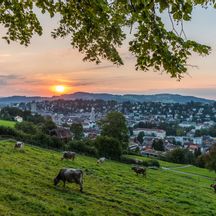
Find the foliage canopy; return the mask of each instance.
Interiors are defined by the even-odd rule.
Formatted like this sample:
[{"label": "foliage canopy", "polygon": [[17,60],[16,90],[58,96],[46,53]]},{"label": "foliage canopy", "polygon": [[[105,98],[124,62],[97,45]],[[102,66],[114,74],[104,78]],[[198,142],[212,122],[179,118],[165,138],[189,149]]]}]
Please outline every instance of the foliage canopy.
[{"label": "foliage canopy", "polygon": [[153,144],[152,142],[152,147],[154,150],[161,151],[165,151],[165,149],[164,144],[162,139],[156,140],[158,139],[154,139]]},{"label": "foliage canopy", "polygon": [[184,164],[194,164],[195,160],[194,154],[187,149],[184,149],[178,148],[176,149],[175,149],[166,153],[165,159],[170,162]]},{"label": "foliage canopy", "polygon": [[103,156],[103,157],[115,159],[119,159],[122,153],[122,146],[120,142],[116,139],[112,137],[104,136],[98,136],[95,141],[95,144],[98,150],[99,156]]},{"label": "foliage canopy", "polygon": [[75,140],[81,140],[83,137],[84,136],[83,131],[83,127],[81,123],[73,123],[70,127],[70,129],[73,134]]},{"label": "foliage canopy", "polygon": [[[157,71],[164,71],[172,77],[180,79],[187,71],[187,58],[194,52],[203,55],[209,54],[210,50],[209,46],[199,44],[195,41],[187,39],[183,26],[184,22],[191,20],[192,12],[196,6],[211,7],[216,7],[215,0],[178,0],[174,1],[166,0],[102,0],[57,0],[27,0],[23,1],[15,0],[4,0],[0,2],[0,23],[6,28],[6,34],[2,38],[8,42],[17,41],[24,45],[28,45],[33,34],[42,35],[43,30],[40,22],[38,18],[39,14],[35,12],[39,10],[42,14],[47,13],[52,17],[56,16],[60,17],[59,26],[51,32],[53,38],[71,36],[71,45],[85,55],[84,60],[93,61],[99,64],[103,58],[118,65],[122,65],[123,61],[118,51],[118,49],[126,38],[126,29],[131,29],[131,34],[133,31],[133,38],[129,43],[129,50],[137,58],[136,69],[146,71],[152,68]],[[162,19],[163,14],[168,14],[172,28],[168,29]],[[181,27],[178,32],[175,24],[179,24]]]},{"label": "foliage canopy", "polygon": [[[114,111],[107,114],[104,119],[100,120],[99,125],[101,129],[101,135],[104,136],[112,137],[112,138],[116,139],[122,143],[128,143],[128,130],[126,122],[126,120],[123,114],[119,112]],[[125,149],[127,148],[127,144],[126,146],[122,148]]]},{"label": "foliage canopy", "polygon": [[210,149],[208,153],[206,154],[205,159],[205,165],[208,169],[216,172],[216,144],[214,144]]},{"label": "foliage canopy", "polygon": [[145,134],[144,133],[142,130],[141,133],[140,131],[137,137],[137,139],[141,145],[143,143]]}]

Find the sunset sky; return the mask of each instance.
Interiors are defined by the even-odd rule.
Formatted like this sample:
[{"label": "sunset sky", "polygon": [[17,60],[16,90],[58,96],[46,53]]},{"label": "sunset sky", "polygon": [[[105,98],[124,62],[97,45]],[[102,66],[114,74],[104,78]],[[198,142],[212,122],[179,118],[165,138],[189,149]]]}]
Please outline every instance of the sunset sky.
[{"label": "sunset sky", "polygon": [[[31,45],[27,48],[15,43],[7,45],[5,41],[0,40],[0,97],[15,95],[21,95],[34,96],[38,95],[45,96],[51,96],[55,94],[51,87],[57,85],[62,85],[66,86],[66,93],[71,93],[76,91],[99,92],[104,92],[121,94],[128,93],[148,94],[159,93],[177,93],[185,95],[191,95],[209,98],[216,99],[216,28],[215,24],[216,16],[216,10],[212,9],[205,10],[197,7],[193,14],[193,20],[185,25],[185,31],[188,38],[193,39],[211,46],[213,51],[208,57],[201,57],[197,55],[192,56],[189,63],[198,66],[198,68],[188,68],[189,75],[185,75],[185,78],[179,82],[175,79],[171,79],[168,75],[150,71],[148,72],[136,71],[134,66],[135,64],[135,59],[127,50],[127,43],[119,50],[126,65],[117,67],[108,62],[104,62],[98,66],[93,63],[82,62],[83,55],[71,47],[69,39],[61,39],[55,40],[51,38],[50,33],[55,26],[56,20],[51,20],[45,16],[41,18],[44,29],[44,33],[42,37],[36,36],[32,39]],[[0,34],[4,34],[4,29],[0,28]]]}]

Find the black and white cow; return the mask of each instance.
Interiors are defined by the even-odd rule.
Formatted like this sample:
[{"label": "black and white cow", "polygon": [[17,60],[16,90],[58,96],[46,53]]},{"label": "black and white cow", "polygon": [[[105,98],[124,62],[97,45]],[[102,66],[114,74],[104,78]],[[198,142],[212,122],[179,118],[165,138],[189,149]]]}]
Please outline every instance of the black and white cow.
[{"label": "black and white cow", "polygon": [[104,157],[102,157],[97,160],[97,164],[101,164],[105,162],[106,158]]},{"label": "black and white cow", "polygon": [[24,148],[24,143],[19,141],[17,141],[14,146],[15,149],[20,149]]}]

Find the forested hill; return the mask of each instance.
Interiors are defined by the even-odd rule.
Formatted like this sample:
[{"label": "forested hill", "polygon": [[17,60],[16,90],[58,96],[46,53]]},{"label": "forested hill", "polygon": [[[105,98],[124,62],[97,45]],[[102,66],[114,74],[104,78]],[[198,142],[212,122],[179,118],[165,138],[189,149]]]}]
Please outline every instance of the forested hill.
[{"label": "forested hill", "polygon": [[0,105],[5,105],[9,104],[18,103],[24,102],[25,103],[33,101],[40,101],[48,99],[44,97],[35,96],[37,97],[18,96],[12,96],[10,97],[0,97]]},{"label": "forested hill", "polygon": [[75,92],[77,93],[70,94],[66,94],[61,96],[45,97],[32,97],[20,96],[4,97],[0,98],[0,105],[3,104],[7,104],[25,102],[35,101],[48,100],[55,100],[59,99],[72,100],[78,99],[89,100],[98,100],[96,99],[105,100],[114,100],[120,102],[128,101],[135,102],[154,102],[175,103],[187,103],[193,101],[193,102],[210,103],[215,102],[212,100],[190,96],[184,96],[176,94],[164,94],[146,95],[128,94],[122,95],[118,95],[103,93],[95,93],[79,92]]},{"label": "forested hill", "polygon": [[76,92],[76,93],[60,96],[55,98],[60,98],[69,100],[72,99],[78,99],[93,100],[97,99],[108,100],[114,100],[120,102],[126,101],[137,102],[155,102],[174,103],[187,103],[192,101],[194,102],[209,103],[213,102],[213,100],[203,99],[205,98],[200,98],[192,96],[184,96],[176,94],[164,94],[146,95],[128,94],[122,95],[118,95],[99,93],[92,93],[80,92]]}]

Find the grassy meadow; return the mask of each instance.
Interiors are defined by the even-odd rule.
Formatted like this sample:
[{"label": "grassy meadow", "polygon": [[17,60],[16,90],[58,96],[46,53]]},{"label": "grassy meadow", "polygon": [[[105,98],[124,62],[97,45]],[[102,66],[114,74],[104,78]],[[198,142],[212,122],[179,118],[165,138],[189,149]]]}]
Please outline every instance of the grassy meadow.
[{"label": "grassy meadow", "polygon": [[[119,216],[123,215],[130,216],[137,216],[141,215],[148,216],[180,216],[195,215],[212,216],[216,215],[216,195],[210,187],[209,187],[213,180],[204,178],[201,176],[191,176],[173,172],[170,170],[148,170],[146,178],[142,176],[137,176],[130,170],[132,166],[112,161],[107,161],[103,164],[97,166],[95,158],[78,155],[75,161],[60,161],[62,153],[25,145],[24,151],[13,150],[14,143],[10,141],[0,141],[0,216],[9,215],[20,216],[25,215],[32,216],[36,215],[63,216],[74,216],[96,215]],[[79,186],[75,184],[70,184],[64,189],[61,184],[55,188],[53,184],[53,179],[57,174],[59,169],[65,167],[82,168],[84,171],[84,193],[79,193]],[[195,172],[192,168],[187,173],[194,172],[203,175],[204,171],[206,176],[212,177],[213,174],[204,169],[196,168]]]},{"label": "grassy meadow", "polygon": [[0,126],[10,127],[14,127],[16,123],[17,122],[12,121],[0,120]]}]

